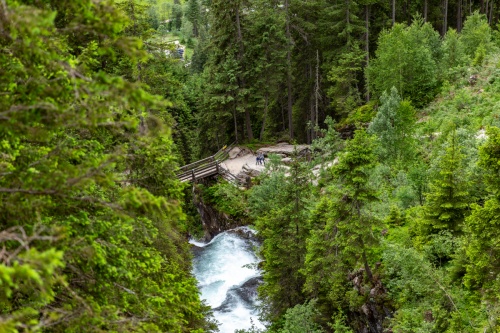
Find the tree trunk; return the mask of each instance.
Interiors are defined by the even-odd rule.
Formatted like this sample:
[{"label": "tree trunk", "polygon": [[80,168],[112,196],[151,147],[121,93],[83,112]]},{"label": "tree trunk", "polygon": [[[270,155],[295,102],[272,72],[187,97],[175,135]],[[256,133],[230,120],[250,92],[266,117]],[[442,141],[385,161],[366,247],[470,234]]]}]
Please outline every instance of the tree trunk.
[{"label": "tree trunk", "polygon": [[396,5],[395,0],[392,0],[392,23],[393,27],[395,23],[396,9]]},{"label": "tree trunk", "polygon": [[234,125],[235,137],[235,141],[237,142],[239,141],[238,134],[238,127],[236,113],[236,106],[237,105],[233,104],[233,115]]},{"label": "tree trunk", "polygon": [[266,92],[265,97],[265,102],[264,113],[263,117],[261,130],[260,133],[259,140],[261,141],[263,140],[263,136],[265,131],[265,127],[268,110],[268,92]]},{"label": "tree trunk", "polygon": [[314,133],[314,125],[313,127],[314,121],[314,92],[311,92],[311,94],[309,100],[309,124],[312,126],[308,126],[306,133],[307,137],[307,144],[311,144],[313,139]]},{"label": "tree trunk", "polygon": [[489,18],[489,22],[490,26],[491,26],[493,22],[492,20],[493,16],[492,17],[494,6],[494,2],[495,1],[491,0],[490,5]]},{"label": "tree trunk", "polygon": [[319,104],[320,92],[319,71],[319,50],[317,50],[316,55],[316,75],[315,96],[315,114],[314,133],[313,138],[317,138],[317,134],[316,131],[319,125]]},{"label": "tree trunk", "polygon": [[411,20],[412,22],[413,14],[409,11],[411,11],[411,0],[408,0],[407,5],[407,11],[409,14],[407,18],[408,25],[411,25]]},{"label": "tree trunk", "polygon": [[373,275],[367,260],[366,253],[364,249],[363,250],[362,255],[365,268],[365,271],[370,282],[373,282]]},{"label": "tree trunk", "polygon": [[284,113],[285,106],[283,101],[281,101],[281,107],[282,123],[282,131],[284,132],[286,129],[285,112]]},{"label": "tree trunk", "polygon": [[448,21],[447,22],[448,14],[448,0],[443,0],[443,25],[442,36],[444,36],[445,35],[447,31],[447,27]]},{"label": "tree trunk", "polygon": [[[311,89],[309,99],[309,125],[306,132],[307,136],[307,143],[310,144],[314,138],[314,132],[315,116],[314,118],[315,112],[315,107],[314,103],[315,99],[315,88],[314,85]],[[310,78],[313,76],[312,71],[312,66],[310,63],[307,65],[308,69],[308,78]]]},{"label": "tree trunk", "polygon": [[457,7],[457,32],[460,32],[462,28],[462,1],[464,0],[458,0]]},{"label": "tree trunk", "polygon": [[[370,5],[366,5],[365,8],[365,68],[368,67],[369,63],[369,29],[370,9]],[[370,102],[369,84],[369,80],[367,75],[366,78],[366,102]]]},{"label": "tree trunk", "polygon": [[287,96],[288,94],[287,100],[288,122],[290,140],[294,138],[293,124],[292,103],[292,94],[291,61],[291,49],[292,45],[290,29],[289,1],[285,0],[286,24],[286,28],[287,50]]},{"label": "tree trunk", "polygon": [[198,23],[193,23],[193,35],[194,37],[198,37]]},{"label": "tree trunk", "polygon": [[427,22],[428,18],[428,0],[424,0],[424,22]]},{"label": "tree trunk", "polygon": [[408,0],[404,2],[403,3],[403,11],[402,15],[403,19],[406,19],[408,25],[411,24],[411,19],[409,22],[407,14],[409,3],[408,5]]},{"label": "tree trunk", "polygon": [[[235,10],[236,18],[237,34],[237,38],[239,46],[239,52],[238,57],[239,63],[242,67],[242,73],[240,73],[240,81],[242,90],[245,90],[246,85],[246,81],[244,77],[245,68],[243,60],[244,52],[244,47],[242,37],[241,27],[240,20],[239,5]],[[245,114],[245,121],[247,136],[248,140],[253,140],[253,134],[252,130],[251,125],[250,113],[247,107],[246,98],[246,94],[243,99]]]}]

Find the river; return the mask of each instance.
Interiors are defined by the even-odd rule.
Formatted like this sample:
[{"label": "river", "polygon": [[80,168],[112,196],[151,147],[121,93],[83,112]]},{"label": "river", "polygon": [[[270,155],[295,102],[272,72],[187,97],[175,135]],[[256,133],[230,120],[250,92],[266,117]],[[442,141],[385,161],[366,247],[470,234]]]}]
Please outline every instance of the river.
[{"label": "river", "polygon": [[236,229],[224,232],[213,238],[211,242],[205,244],[191,240],[191,244],[195,245],[194,250],[193,272],[197,280],[201,294],[201,298],[206,300],[207,304],[211,306],[214,311],[214,317],[219,323],[220,333],[233,333],[237,329],[246,329],[251,327],[252,321],[257,328],[264,328],[263,324],[258,320],[257,304],[258,304],[256,288],[260,280],[260,273],[256,266],[259,260],[254,251],[257,243],[247,236],[254,231],[246,227],[241,227]]}]

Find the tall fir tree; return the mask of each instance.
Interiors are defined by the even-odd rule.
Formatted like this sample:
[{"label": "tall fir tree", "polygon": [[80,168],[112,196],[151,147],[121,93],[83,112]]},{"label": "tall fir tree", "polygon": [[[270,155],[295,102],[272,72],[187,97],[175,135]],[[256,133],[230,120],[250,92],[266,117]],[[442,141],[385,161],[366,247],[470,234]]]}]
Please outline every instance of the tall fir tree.
[{"label": "tall fir tree", "polygon": [[381,103],[377,113],[369,127],[368,131],[378,137],[379,141],[380,159],[395,164],[403,164],[407,165],[410,160],[414,158],[416,142],[413,136],[416,118],[415,111],[410,102],[402,100],[396,88],[392,87],[389,94],[386,90],[380,98]]},{"label": "tall fir tree", "polygon": [[426,203],[424,207],[425,216],[422,222],[421,228],[425,229],[424,233],[436,233],[441,230],[448,230],[459,234],[463,229],[463,223],[469,209],[470,201],[467,189],[469,186],[465,172],[464,157],[461,146],[459,145],[455,128],[450,133],[446,144],[445,153],[439,158],[438,167],[435,175],[431,176],[431,180],[429,192],[426,196]]},{"label": "tall fir tree", "polygon": [[371,60],[366,72],[371,86],[370,90],[378,97],[385,91],[395,87],[403,98],[409,98],[417,106],[421,106],[427,103],[434,97],[438,83],[437,78],[437,65],[440,54],[440,42],[438,34],[429,23],[425,23],[421,17],[416,17],[410,26],[403,24],[395,24],[391,30],[384,31],[380,34],[375,59]]},{"label": "tall fir tree", "polygon": [[379,223],[370,211],[370,204],[377,200],[377,193],[369,184],[370,173],[376,162],[374,151],[375,146],[374,138],[361,130],[357,130],[354,138],[347,143],[344,151],[340,154],[338,164],[331,168],[335,181],[327,190],[328,195],[322,197],[321,201],[317,204],[311,219],[313,232],[307,243],[307,254],[303,273],[306,277],[305,291],[312,297],[318,297],[320,302],[330,314],[338,309],[348,309],[349,299],[349,292],[353,288],[349,285],[348,278],[349,274],[360,268],[364,269],[363,278],[365,283],[369,285],[374,281],[369,255],[371,247],[378,243],[378,238],[375,229]]},{"label": "tall fir tree", "polygon": [[[500,129],[496,127],[492,127],[487,130],[488,140],[480,149],[480,159],[479,163],[486,171],[486,181],[489,196],[483,205],[477,204],[471,204],[471,215],[466,219],[465,227],[467,243],[465,244],[468,261],[466,265],[467,271],[465,278],[465,285],[473,289],[480,289],[484,300],[489,306],[498,309],[500,305],[499,293],[500,289],[499,276],[500,278],[500,248],[499,244],[500,236],[499,228],[500,224],[500,181],[498,176],[500,172]],[[498,318],[493,318],[496,329],[499,325]]]},{"label": "tall fir tree", "polygon": [[285,313],[287,309],[304,302],[305,296],[302,290],[305,278],[301,272],[305,260],[306,240],[309,235],[309,228],[307,222],[307,211],[306,206],[313,193],[313,186],[311,180],[311,175],[306,163],[299,161],[299,157],[295,155],[294,160],[288,172],[289,176],[285,176],[285,170],[275,171],[263,180],[261,184],[253,189],[249,199],[252,214],[256,219],[255,226],[264,239],[261,252],[264,259],[263,266],[264,272],[263,276],[264,282],[259,289],[259,294],[265,302],[264,315],[271,320],[276,320]]}]

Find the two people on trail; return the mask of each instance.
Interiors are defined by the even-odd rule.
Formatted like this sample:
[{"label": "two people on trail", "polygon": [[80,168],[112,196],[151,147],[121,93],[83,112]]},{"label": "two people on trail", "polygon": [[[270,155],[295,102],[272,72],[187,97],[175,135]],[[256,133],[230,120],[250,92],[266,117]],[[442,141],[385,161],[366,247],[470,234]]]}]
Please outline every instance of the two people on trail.
[{"label": "two people on trail", "polygon": [[260,153],[257,154],[256,160],[256,164],[259,165],[265,165],[265,159],[264,154],[260,152]]}]

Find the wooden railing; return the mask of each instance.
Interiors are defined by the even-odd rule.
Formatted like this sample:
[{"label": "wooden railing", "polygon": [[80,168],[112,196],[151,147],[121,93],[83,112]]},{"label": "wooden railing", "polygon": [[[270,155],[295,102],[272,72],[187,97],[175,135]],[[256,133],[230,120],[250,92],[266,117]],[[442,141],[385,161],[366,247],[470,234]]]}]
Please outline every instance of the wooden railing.
[{"label": "wooden railing", "polygon": [[233,148],[235,143],[233,143],[229,146],[223,148],[213,155],[204,159],[195,162],[181,167],[175,176],[182,182],[196,181],[196,180],[218,174],[228,181],[233,182],[237,182],[237,178],[233,175],[225,168],[220,164],[229,158],[229,151]]}]

